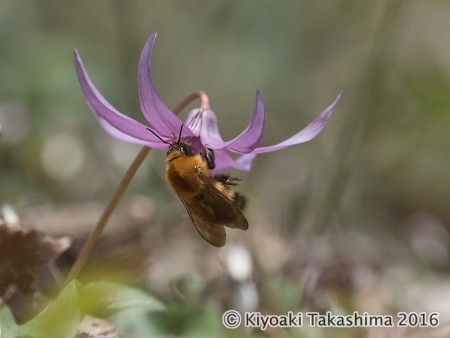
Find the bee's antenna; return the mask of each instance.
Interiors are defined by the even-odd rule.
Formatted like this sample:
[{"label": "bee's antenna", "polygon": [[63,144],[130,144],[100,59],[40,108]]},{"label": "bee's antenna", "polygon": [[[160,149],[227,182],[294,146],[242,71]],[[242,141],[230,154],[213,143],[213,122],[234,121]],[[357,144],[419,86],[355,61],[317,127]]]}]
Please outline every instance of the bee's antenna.
[{"label": "bee's antenna", "polygon": [[147,127],[146,128],[146,129],[156,136],[159,139],[164,143],[169,145],[172,146],[172,144],[162,139],[161,136],[160,136],[155,132],[151,129]]},{"label": "bee's antenna", "polygon": [[184,126],[184,124],[182,124],[180,128],[179,136],[178,141],[179,142],[180,142],[183,128]]}]

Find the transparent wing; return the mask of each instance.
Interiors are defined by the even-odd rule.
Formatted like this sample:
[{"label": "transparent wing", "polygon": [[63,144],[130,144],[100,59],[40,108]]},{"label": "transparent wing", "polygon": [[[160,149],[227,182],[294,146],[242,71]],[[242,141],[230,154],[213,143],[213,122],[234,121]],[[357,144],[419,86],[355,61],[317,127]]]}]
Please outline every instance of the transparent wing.
[{"label": "transparent wing", "polygon": [[248,230],[248,222],[236,203],[228,197],[224,195],[224,193],[217,189],[211,177],[207,176],[200,170],[196,172],[198,176],[204,183],[204,188],[200,196],[196,198],[200,201],[200,205],[204,203],[209,215],[211,222],[217,222],[231,228],[237,228],[243,230]]},{"label": "transparent wing", "polygon": [[205,214],[203,208],[199,204],[194,201],[194,204],[179,197],[185,207],[187,211],[189,216],[197,230],[204,240],[212,245],[218,247],[223,247],[226,241],[226,233],[223,224],[214,224],[210,222],[205,218]]},{"label": "transparent wing", "polygon": [[224,245],[226,241],[226,234],[224,226],[246,230],[248,229],[248,221],[235,203],[216,188],[211,178],[203,173],[200,169],[196,172],[200,179],[204,183],[204,187],[198,195],[190,200],[186,200],[179,196],[197,230],[204,239],[213,246],[220,247]]}]

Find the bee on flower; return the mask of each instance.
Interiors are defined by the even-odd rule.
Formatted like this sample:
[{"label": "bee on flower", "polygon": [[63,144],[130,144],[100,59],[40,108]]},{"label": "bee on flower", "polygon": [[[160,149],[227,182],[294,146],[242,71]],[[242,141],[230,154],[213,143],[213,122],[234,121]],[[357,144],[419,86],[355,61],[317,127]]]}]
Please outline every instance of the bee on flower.
[{"label": "bee on flower", "polygon": [[[199,233],[207,242],[215,246],[224,246],[226,239],[224,226],[245,230],[249,227],[243,212],[246,202],[245,197],[233,189],[238,179],[222,172],[232,168],[244,171],[249,171],[257,154],[276,151],[311,140],[321,132],[339,101],[341,94],[307,126],[294,135],[275,145],[259,147],[264,131],[265,110],[261,94],[257,89],[251,121],[238,136],[226,141],[221,136],[215,113],[210,108],[206,93],[201,92],[204,98],[199,108],[192,110],[184,122],[163,103],[155,90],[151,76],[151,63],[153,46],[156,38],[155,32],[147,41],[141,53],[138,69],[138,91],[141,110],[149,125],[143,124],[121,113],[110,104],[95,87],[88,74],[77,50],[74,51],[75,66],[82,91],[90,108],[102,127],[112,136],[120,140],[167,151],[166,162],[166,176],[171,186],[180,198]],[[234,153],[240,155],[234,160],[229,153]]]}]

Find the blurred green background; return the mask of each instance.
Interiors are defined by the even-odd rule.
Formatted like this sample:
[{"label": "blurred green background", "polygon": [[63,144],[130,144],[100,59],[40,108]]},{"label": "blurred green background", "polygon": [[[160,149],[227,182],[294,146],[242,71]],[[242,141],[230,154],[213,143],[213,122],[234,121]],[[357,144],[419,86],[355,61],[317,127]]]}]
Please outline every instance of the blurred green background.
[{"label": "blurred green background", "polygon": [[[158,32],[153,59],[153,78],[160,97],[170,107],[197,88],[207,91],[225,140],[236,136],[250,120],[256,88],[261,90],[266,108],[266,126],[262,145],[274,144],[297,132],[315,118],[343,89],[344,97],[323,132],[312,142],[256,157],[251,173],[235,173],[245,179],[239,189],[250,197],[248,216],[250,228],[246,233],[228,231],[229,237],[249,249],[258,273],[252,277],[259,292],[259,307],[272,312],[311,308],[356,309],[384,313],[406,308],[412,311],[438,311],[438,305],[404,304],[420,294],[427,301],[422,286],[429,291],[436,288],[450,296],[449,268],[450,186],[450,3],[446,1],[282,1],[256,0],[235,1],[54,0],[0,0],[0,199],[25,211],[37,205],[65,206],[92,201],[105,202],[140,147],[114,140],[102,130],[90,112],[81,93],[73,66],[72,51],[77,47],[96,86],[117,109],[143,122],[137,99],[136,76],[139,53],[150,33]],[[182,236],[175,229],[183,226],[196,243],[201,241],[187,220],[180,224],[184,210],[164,181],[164,153],[155,151],[151,154],[127,192],[127,196],[144,196],[155,209],[147,226],[157,230],[172,229],[166,237],[157,238],[160,246],[176,246],[181,256],[188,248],[181,242],[167,242],[167,238]],[[210,273],[199,273],[205,281],[225,275],[226,264]],[[207,250],[219,261],[220,253],[200,242],[195,254]],[[190,276],[196,263],[195,255],[179,275]],[[382,299],[366,305],[369,296]],[[168,257],[152,255],[152,262]],[[149,289],[156,288],[149,276]],[[222,302],[212,295],[211,299],[218,304]]]}]

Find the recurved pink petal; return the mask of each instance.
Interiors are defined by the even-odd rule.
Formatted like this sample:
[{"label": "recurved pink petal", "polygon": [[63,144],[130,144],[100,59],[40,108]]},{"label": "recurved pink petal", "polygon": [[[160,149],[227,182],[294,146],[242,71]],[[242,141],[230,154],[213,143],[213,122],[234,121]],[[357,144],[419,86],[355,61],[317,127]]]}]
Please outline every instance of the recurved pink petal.
[{"label": "recurved pink petal", "polygon": [[260,92],[257,90],[256,94],[256,98],[255,102],[251,121],[247,127],[245,128],[243,132],[233,139],[227,142],[227,149],[234,152],[244,154],[250,153],[257,147],[261,140],[263,133],[264,127],[265,113],[265,109]]},{"label": "recurved pink petal", "polygon": [[227,149],[237,153],[249,153],[258,145],[262,137],[264,125],[264,107],[260,93],[257,91],[255,104],[251,121],[247,127],[237,136],[231,140],[225,142],[221,136],[218,125],[216,116],[212,110],[208,109],[198,109],[193,111],[189,114],[187,122],[194,134],[199,135],[203,144],[207,144],[210,149],[220,149],[227,148]]},{"label": "recurved pink petal", "polygon": [[233,168],[244,171],[249,171],[251,167],[251,164],[256,155],[252,154],[243,155],[235,160],[224,150],[215,150],[215,156],[216,168],[211,172],[222,172],[230,168]]},{"label": "recurved pink petal", "polygon": [[255,149],[250,153],[257,154],[275,151],[294,145],[302,143],[309,141],[315,137],[320,133],[327,123],[329,118],[333,112],[340,99],[342,95],[342,91],[336,98],[333,103],[324,110],[316,119],[303,129],[294,135],[282,142],[272,146],[260,147]]},{"label": "recurved pink petal", "polygon": [[239,167],[243,168],[242,170],[246,171],[250,171],[253,161],[256,157],[258,155],[251,153],[250,154],[246,154],[242,155],[236,159],[236,163],[240,166]]},{"label": "recurved pink petal", "polygon": [[132,119],[116,110],[100,93],[92,82],[84,66],[78,51],[75,48],[74,53],[74,61],[77,74],[81,87],[83,93],[91,110],[93,111],[94,115],[100,122],[107,132],[113,136],[123,140],[126,139],[135,143],[146,145],[153,147],[158,147],[158,144],[162,142],[154,135],[148,131],[146,126]]},{"label": "recurved pink petal", "polygon": [[[147,41],[141,53],[138,68],[138,90],[141,109],[144,115],[147,120],[159,134],[167,137],[178,133],[183,123],[162,101],[158,95],[152,83],[151,72],[152,50],[157,34],[153,33]],[[185,136],[193,136],[190,130],[187,129],[182,131]]]},{"label": "recurved pink petal", "polygon": [[210,109],[205,109],[199,108],[191,111],[188,115],[186,122],[186,124],[195,136],[199,137],[203,145],[208,145],[209,148],[214,149],[221,149],[225,147],[228,143],[223,141],[219,131],[218,126],[217,119],[215,113]]},{"label": "recurved pink petal", "polygon": [[90,107],[98,121],[105,131],[109,134],[115,138],[123,141],[146,146],[157,149],[167,149],[168,145],[158,140],[158,142],[152,142],[144,140],[138,138],[122,132],[116,128],[107,121],[100,116]]}]

